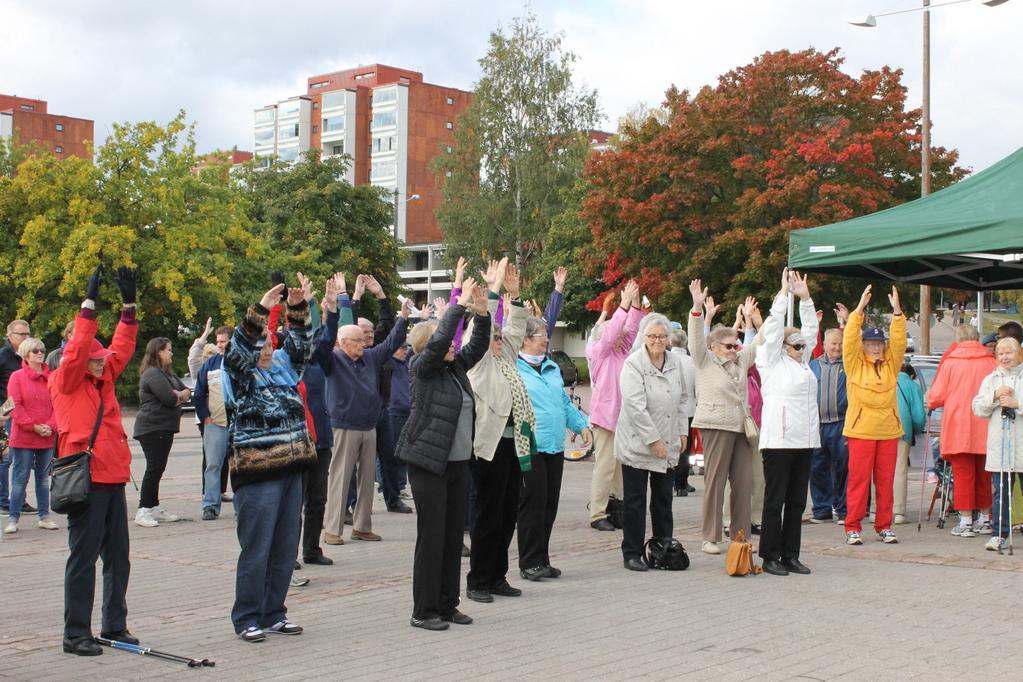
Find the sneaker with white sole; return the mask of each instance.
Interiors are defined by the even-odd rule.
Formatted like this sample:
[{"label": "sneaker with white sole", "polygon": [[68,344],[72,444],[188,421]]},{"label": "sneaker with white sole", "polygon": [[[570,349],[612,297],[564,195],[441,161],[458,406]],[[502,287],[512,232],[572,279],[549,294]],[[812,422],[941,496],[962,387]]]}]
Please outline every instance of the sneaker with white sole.
[{"label": "sneaker with white sole", "polygon": [[265,638],[265,634],[263,630],[255,626],[251,626],[236,634],[241,639],[248,642],[262,642]]},{"label": "sneaker with white sole", "polygon": [[39,519],[38,524],[37,524],[39,528],[49,530],[56,530],[60,527],[58,525],[47,517]]},{"label": "sneaker with white sole", "polygon": [[295,588],[307,586],[310,582],[310,578],[302,577],[296,575],[293,575],[290,581],[290,586]]},{"label": "sneaker with white sole", "polygon": [[992,536],[985,545],[985,549],[989,551],[999,551],[1005,544],[1005,539],[998,536]]},{"label": "sneaker with white sole", "polygon": [[304,628],[285,619],[265,629],[265,633],[269,634],[300,635],[303,631]]},{"label": "sneaker with white sole", "polygon": [[974,525],[974,532],[979,535],[992,535],[992,525],[989,519],[984,521],[981,521]]},{"label": "sneaker with white sole", "polygon": [[721,553],[721,551],[717,543],[709,541],[704,541],[701,548],[703,552],[709,554],[713,555],[717,555]]},{"label": "sneaker with white sole", "polygon": [[887,529],[878,532],[878,539],[886,544],[895,544],[899,542],[896,535],[893,530]]},{"label": "sneaker with white sole", "polygon": [[151,509],[153,519],[159,522],[176,522],[180,520],[179,516],[169,512],[160,506],[157,506]]},{"label": "sneaker with white sole", "polygon": [[4,526],[3,530],[3,534],[15,534],[18,530],[18,521],[10,521]]},{"label": "sneaker with white sole", "polygon": [[848,531],[846,534],[846,545],[863,545],[862,540],[859,533],[855,531]]},{"label": "sneaker with white sole", "polygon": [[973,525],[965,525],[959,524],[951,529],[951,535],[958,537],[969,538],[977,537],[973,529]]},{"label": "sneaker with white sole", "polygon": [[894,514],[893,525],[903,525],[908,523],[908,520],[906,516],[902,514]]},{"label": "sneaker with white sole", "polygon": [[156,527],[160,524],[152,515],[153,508],[143,508],[139,507],[137,511],[134,521],[135,524],[143,527]]}]

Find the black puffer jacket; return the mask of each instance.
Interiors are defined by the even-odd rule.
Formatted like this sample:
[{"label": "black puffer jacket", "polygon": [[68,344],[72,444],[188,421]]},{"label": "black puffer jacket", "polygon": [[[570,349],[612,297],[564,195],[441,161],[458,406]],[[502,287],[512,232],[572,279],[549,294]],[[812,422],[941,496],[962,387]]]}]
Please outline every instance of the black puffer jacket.
[{"label": "black puffer jacket", "polygon": [[410,360],[409,369],[411,388],[411,414],[399,438],[396,449],[399,459],[439,475],[444,474],[453,442],[462,405],[462,389],[472,397],[472,389],[466,373],[489,351],[491,319],[489,315],[475,317],[471,339],[455,356],[453,362],[445,363],[444,358],[451,345],[459,321],[466,310],[462,305],[451,305],[424,349]]}]

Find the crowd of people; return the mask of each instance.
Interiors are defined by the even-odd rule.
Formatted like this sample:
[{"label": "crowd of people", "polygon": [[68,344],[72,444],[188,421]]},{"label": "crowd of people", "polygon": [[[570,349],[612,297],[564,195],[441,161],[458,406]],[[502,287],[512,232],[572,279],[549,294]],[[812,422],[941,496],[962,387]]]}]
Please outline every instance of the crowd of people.
[{"label": "crowd of people", "polygon": [[[1018,323],[1003,324],[995,339],[981,339],[974,326],[958,326],[926,396],[905,360],[906,324],[897,289],[891,288],[888,328],[866,324],[873,287],[866,287],[854,311],[836,303],[839,327],[823,331],[807,277],[785,269],[765,319],[753,297],[738,307],[734,325],[715,324],[720,307],[699,279],[689,284],[692,306],[684,325],[648,308],[635,281],[610,294],[586,344],[592,391],[587,415],[567,395],[560,366],[550,358],[549,341],[560,312],[568,272],[559,267],[546,310],[521,299],[519,271],[505,259],[489,262],[476,280],[460,258],[451,297],[416,309],[405,299],[397,313],[376,278],[358,274],[350,294],[343,272],[327,278],[321,300],[302,272],[291,287],[280,273],[236,327],[207,325],[187,354],[195,394],[174,371],[171,339],[149,339],[139,367],[139,405],[132,434],[144,453],[145,467],[134,523],[149,529],[179,519],[160,502],[160,485],[187,402],[193,401],[203,447],[201,518],[217,521],[224,502],[233,502],[239,550],[231,621],[238,637],[248,642],[303,632],[287,615],[287,591],[309,582],[294,575],[298,563],[332,565],[321,546],[382,539],[371,524],[377,486],[390,513],[416,515],[411,626],[434,631],[474,622],[458,608],[462,591],[461,558],[469,556],[464,596],[482,604],[523,594],[508,581],[510,543],[517,537],[519,577],[534,584],[563,575],[551,562],[552,535],[560,504],[566,432],[577,434],[594,453],[588,520],[597,532],[621,531],[623,568],[646,572],[647,508],[653,538],[670,541],[674,533],[673,495],[689,495],[689,455],[697,438],[702,444],[705,472],[700,550],[720,555],[722,539],[757,536],[764,572],[780,576],[812,572],[800,559],[802,526],[810,492],[811,522],[840,524],[848,545],[862,545],[863,522],[870,512],[878,541],[898,543],[893,526],[905,523],[909,450],[926,428],[927,410],[944,409],[939,452],[952,471],[957,538],[991,534],[987,549],[1000,550],[1010,530],[1009,498],[1023,465],[1023,430],[1016,419],[1023,371]],[[102,637],[138,643],[127,628],[125,595],[130,573],[127,492],[131,455],[114,386],[136,351],[136,273],[124,267],[108,274],[98,265],[88,283],[79,312],[50,356],[23,319],[10,323],[0,358],[0,379],[10,453],[3,470],[4,534],[15,534],[23,515],[36,514],[40,528],[57,529],[49,508],[47,476],[52,458],[91,449],[91,501],[67,514],[70,552],[65,573],[64,651],[82,656],[102,653],[91,633],[96,559],[103,558]],[[99,287],[111,278],[122,296],[119,322],[108,347],[97,341]],[[35,509],[24,500],[31,472],[35,478]],[[359,316],[366,298],[379,322]],[[800,326],[786,325],[793,304]]]}]

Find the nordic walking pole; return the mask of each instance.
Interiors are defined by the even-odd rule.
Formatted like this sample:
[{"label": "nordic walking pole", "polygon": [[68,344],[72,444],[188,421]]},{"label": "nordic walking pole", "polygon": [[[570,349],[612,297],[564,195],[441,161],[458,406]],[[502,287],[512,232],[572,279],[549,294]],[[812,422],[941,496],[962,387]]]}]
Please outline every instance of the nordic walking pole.
[{"label": "nordic walking pole", "polygon": [[928,462],[932,460],[931,445],[931,415],[932,411],[928,410],[927,415],[925,437],[926,441],[924,451],[924,456],[922,465],[920,506],[918,514],[918,533],[921,532],[922,525],[926,478],[926,469]]},{"label": "nordic walking pole", "polygon": [[132,653],[145,656],[146,655],[174,662],[186,663],[189,668],[208,667],[215,667],[215,662],[208,659],[196,659],[163,652],[147,647],[109,639],[101,637],[94,637],[95,641],[102,645]]},{"label": "nordic walking pole", "polygon": [[1014,466],[1012,449],[1013,445],[1013,437],[1010,431],[1010,426],[1009,422],[1015,418],[1015,412],[1010,409],[1002,407],[1003,427],[1003,431],[1006,435],[1006,439],[1008,443],[1009,479],[1008,484],[1009,544],[1009,556],[1013,556],[1013,529],[1012,506],[1013,489],[1015,480],[1014,471]]},{"label": "nordic walking pole", "polygon": [[[999,462],[999,500],[998,511],[999,519],[998,528],[999,538],[1001,538],[1001,533],[1003,530],[1003,510],[1005,503],[1004,493],[1005,473],[1006,436],[1008,423],[1003,414],[1001,448]],[[1003,554],[1002,545],[1003,543],[999,542],[998,551],[999,556]],[[1009,520],[1011,530],[1011,514]]]}]

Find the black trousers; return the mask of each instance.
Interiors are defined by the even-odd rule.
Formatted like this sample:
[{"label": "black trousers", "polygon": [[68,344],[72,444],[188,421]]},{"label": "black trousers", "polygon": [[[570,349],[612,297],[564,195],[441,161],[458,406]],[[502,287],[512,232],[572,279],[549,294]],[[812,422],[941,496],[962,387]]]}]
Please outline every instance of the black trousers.
[{"label": "black trousers", "polygon": [[549,543],[559,504],[564,464],[563,453],[537,453],[531,457],[531,471],[522,473],[523,488],[520,493],[517,522],[518,532],[519,567],[523,570],[550,565],[549,552]]},{"label": "black trousers", "polygon": [[93,484],[90,502],[85,509],[68,515],[69,556],[65,567],[64,596],[64,637],[70,639],[92,636],[91,622],[96,582],[96,560],[101,557],[103,562],[103,592],[101,632],[114,632],[126,629],[126,595],[130,571],[128,523],[124,484]]},{"label": "black trousers", "polygon": [[514,535],[518,510],[521,475],[513,438],[501,438],[492,461],[476,458],[471,462],[472,476],[476,490],[475,521],[471,537],[470,569],[467,578],[467,588],[488,590],[505,580],[508,569],[508,554],[511,541]]},{"label": "black trousers", "polygon": [[417,529],[413,573],[413,617],[419,619],[450,615],[456,608],[459,602],[462,539],[469,465],[468,461],[448,462],[443,475],[437,475],[412,464],[408,464],[408,475],[416,508]]},{"label": "black trousers", "polygon": [[322,531],[327,495],[327,485],[329,468],[332,456],[332,448],[317,448],[316,452],[317,458],[315,465],[309,468],[303,475],[304,505],[304,519],[302,545],[304,559],[312,559],[322,555],[322,550],[318,542]]},{"label": "black trousers", "polygon": [[[226,493],[229,477],[229,467],[226,461],[221,471],[221,494]],[[202,455],[202,468],[200,472],[201,490],[202,495],[205,495],[205,479],[204,474],[206,467],[206,454],[204,445],[203,444]],[[204,424],[199,422],[198,427],[201,438],[204,434]]]},{"label": "black trousers", "polygon": [[392,434],[389,412],[385,408],[379,415],[376,427],[377,457],[377,464],[381,491],[384,497],[386,507],[389,509],[397,507],[401,502],[399,494],[398,479],[398,464],[395,454],[395,447],[397,434]]},{"label": "black trousers", "polygon": [[673,538],[672,490],[673,492],[674,471],[669,468],[665,474],[622,464],[623,488],[623,529],[622,552],[625,559],[642,557],[645,542],[647,487],[649,479],[650,499],[649,506],[653,536],[661,538]]},{"label": "black trousers", "polygon": [[143,450],[146,461],[146,467],[142,482],[139,506],[141,508],[152,508],[159,505],[159,485],[166,467],[170,451],[173,444],[174,433],[169,431],[149,433],[137,438]]},{"label": "black trousers", "polygon": [[674,486],[677,491],[681,491],[689,485],[688,480],[691,471],[690,458],[692,443],[692,418],[688,418],[690,438],[687,438],[686,446],[680,454],[679,462],[674,471]]},{"label": "black trousers", "polygon": [[765,491],[759,550],[759,555],[763,560],[798,559],[800,551],[802,516],[806,507],[812,449],[763,449],[762,453],[765,479]]}]

